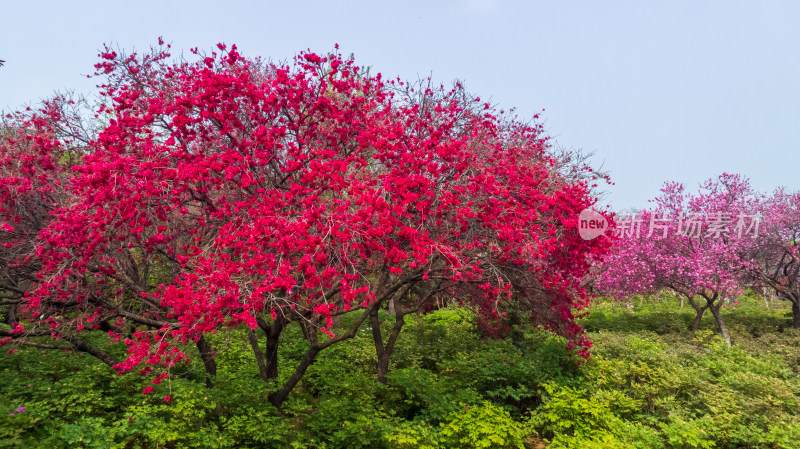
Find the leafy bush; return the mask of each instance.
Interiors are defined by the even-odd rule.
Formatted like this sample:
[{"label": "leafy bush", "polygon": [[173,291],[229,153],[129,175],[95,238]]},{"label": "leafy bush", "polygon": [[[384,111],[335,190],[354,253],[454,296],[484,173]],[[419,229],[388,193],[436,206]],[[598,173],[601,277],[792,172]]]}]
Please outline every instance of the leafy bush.
[{"label": "leafy bush", "polygon": [[451,413],[446,422],[442,423],[442,434],[444,438],[443,442],[446,447],[477,448],[522,448],[524,432],[522,425],[514,421],[508,412],[486,401],[483,401],[477,405],[472,407],[465,405],[462,411]]},{"label": "leafy bush", "polygon": [[[523,327],[516,341],[481,338],[468,309],[447,308],[422,317],[408,316],[407,333],[401,334],[386,385],[375,381],[374,348],[368,327],[355,338],[321,353],[280,413],[266,399],[275,386],[262,381],[253,367],[253,356],[242,329],[232,328],[213,337],[214,346],[225,349],[217,355],[218,371],[211,388],[206,388],[204,372],[193,369],[174,372],[166,381],[171,399],[140,394],[151,383],[143,376],[116,374],[85,355],[25,348],[0,359],[0,404],[0,448],[358,448],[399,448],[541,447],[543,437],[551,448],[795,448],[800,438],[800,382],[797,363],[798,335],[794,329],[765,326],[758,337],[750,333],[752,324],[783,321],[784,311],[753,300],[727,312],[735,345],[729,349],[713,331],[705,327],[693,335],[680,325],[662,333],[637,326],[689,315],[675,304],[643,302],[631,310],[600,304],[601,320],[591,315],[594,345],[591,362],[578,366],[567,356],[564,341],[544,331]],[[302,342],[290,345],[279,355],[291,366],[306,351]],[[636,331],[619,330],[615,317]],[[281,379],[291,374],[286,370],[279,373]],[[632,315],[639,321],[624,321]],[[291,326],[286,332],[301,332]],[[383,316],[388,325],[393,317]]]}]

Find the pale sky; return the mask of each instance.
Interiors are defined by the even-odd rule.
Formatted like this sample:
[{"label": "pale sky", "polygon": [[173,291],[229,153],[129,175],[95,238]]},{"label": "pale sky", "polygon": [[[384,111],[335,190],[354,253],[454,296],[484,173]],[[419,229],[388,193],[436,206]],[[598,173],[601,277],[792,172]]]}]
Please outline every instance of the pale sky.
[{"label": "pale sky", "polygon": [[562,146],[595,152],[594,165],[603,164],[614,180],[608,199],[615,210],[645,207],[665,180],[680,180],[694,189],[700,181],[726,171],[749,176],[757,190],[771,190],[780,185],[799,191],[800,185],[800,1],[535,1],[475,0],[379,2],[205,2],[171,2],[165,0],[130,2],[3,2],[0,14],[0,59],[7,61],[0,69],[0,109],[8,111],[66,89],[92,94],[94,81],[86,79],[104,42],[114,43],[127,50],[146,49],[162,35],[177,53],[195,46],[209,50],[218,42],[237,44],[244,55],[284,60],[305,49],[327,53],[337,42],[345,54],[354,53],[357,62],[385,75],[412,79],[431,74],[436,81],[463,80],[470,91],[505,108],[516,107],[523,119],[541,111],[548,133]]}]

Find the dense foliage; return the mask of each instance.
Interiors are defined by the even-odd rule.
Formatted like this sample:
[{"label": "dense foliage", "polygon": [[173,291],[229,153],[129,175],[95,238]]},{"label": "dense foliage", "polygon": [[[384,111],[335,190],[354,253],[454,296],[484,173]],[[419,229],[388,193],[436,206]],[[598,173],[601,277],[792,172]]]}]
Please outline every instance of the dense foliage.
[{"label": "dense foliage", "polygon": [[[712,317],[705,317],[696,335],[685,332],[695,316],[691,308],[680,309],[675,299],[634,301],[633,310],[611,302],[596,305],[582,323],[595,343],[592,362],[577,367],[566,355],[565,341],[546,332],[525,327],[520,343],[481,339],[475,315],[461,308],[443,309],[427,315],[409,317],[406,331],[400,335],[386,384],[376,383],[372,340],[366,326],[352,339],[321,353],[280,413],[266,400],[270,390],[252,368],[254,356],[246,340],[247,327],[231,328],[212,337],[211,343],[221,349],[214,390],[205,388],[203,368],[191,364],[175,372],[168,385],[170,400],[137,394],[149,382],[141,377],[109,375],[92,357],[27,348],[1,359],[0,372],[4,381],[0,390],[0,442],[4,447],[91,448],[227,448],[396,448],[543,447],[600,448],[793,448],[800,435],[800,357],[796,350],[800,336],[791,326],[790,310],[776,302],[766,307],[760,298],[745,296],[726,306],[728,327],[737,344],[730,348],[714,335]],[[284,357],[296,363],[308,347],[296,323],[285,332],[295,336]],[[385,318],[382,325],[393,326],[393,320]]]}]

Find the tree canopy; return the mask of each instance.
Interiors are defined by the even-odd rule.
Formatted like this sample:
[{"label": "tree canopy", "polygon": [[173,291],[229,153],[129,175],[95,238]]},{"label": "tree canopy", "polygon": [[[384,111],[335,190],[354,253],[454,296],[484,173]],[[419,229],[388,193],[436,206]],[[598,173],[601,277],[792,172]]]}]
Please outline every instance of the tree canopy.
[{"label": "tree canopy", "polygon": [[[53,101],[48,108],[11,117],[2,140],[2,239],[11,272],[2,288],[14,293],[12,329],[3,332],[5,343],[43,336],[74,343],[122,372],[137,369],[163,379],[171,365],[188,362],[185,345],[196,344],[210,377],[215,373],[214,352],[202,336],[225,326],[246,325],[263,379],[276,378],[278,338],[288,323],[300,324],[310,345],[305,359],[271,400],[279,406],[320,350],[351,336],[371,313],[390,304],[423,311],[442,298],[475,308],[487,333],[503,334],[511,310],[566,336],[579,355],[588,356],[589,345],[572,312],[589,303],[584,284],[593,262],[607,251],[609,239],[581,240],[576,225],[580,211],[594,204],[595,173],[574,159],[555,156],[540,126],[527,124],[470,94],[457,82],[451,89],[425,80],[412,84],[371,74],[339,54],[302,53],[289,65],[247,58],[222,44],[208,56],[194,49],[193,61],[174,60],[164,44],[147,53],[126,55],[106,47],[96,68],[102,100],[90,120],[63,112],[70,101]],[[127,346],[127,358],[118,360],[78,338],[96,330]],[[336,333],[331,328],[337,315],[360,312],[354,328]]]}]

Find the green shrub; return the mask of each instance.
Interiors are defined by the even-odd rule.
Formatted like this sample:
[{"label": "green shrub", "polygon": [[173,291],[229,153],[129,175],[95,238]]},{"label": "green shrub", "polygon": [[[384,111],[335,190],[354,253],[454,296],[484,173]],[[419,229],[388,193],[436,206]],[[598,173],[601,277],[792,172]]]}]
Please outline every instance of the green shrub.
[{"label": "green shrub", "polygon": [[494,405],[487,401],[483,401],[471,407],[462,403],[463,409],[450,414],[445,422],[441,423],[444,446],[452,448],[522,448],[525,433],[522,425],[514,421],[509,413],[503,409]]},{"label": "green shrub", "polygon": [[[205,374],[200,363],[173,370],[154,395],[141,395],[151,379],[137,374],[119,375],[87,355],[25,348],[0,358],[0,448],[116,448],[120,449],[183,448],[401,448],[538,447],[544,437],[552,448],[798,448],[800,431],[800,331],[788,327],[788,309],[780,302],[766,307],[756,298],[744,297],[740,306],[723,309],[735,344],[730,348],[721,341],[711,321],[704,319],[699,332],[688,331],[694,311],[680,308],[674,300],[634,302],[633,310],[599,303],[584,320],[594,343],[592,359],[580,366],[568,357],[563,339],[529,326],[517,325],[514,339],[482,339],[475,324],[475,314],[463,308],[448,308],[420,316],[410,316],[397,344],[385,386],[375,380],[374,348],[369,327],[365,325],[354,338],[322,352],[279,412],[266,400],[277,384],[260,379],[244,329],[226,329],[208,339],[217,349],[218,372],[211,389],[205,388]],[[281,347],[279,377],[285,380],[308,347],[296,325],[287,327]],[[394,317],[381,314],[382,325],[391,327]],[[341,323],[349,324],[350,316],[344,315]]]}]

